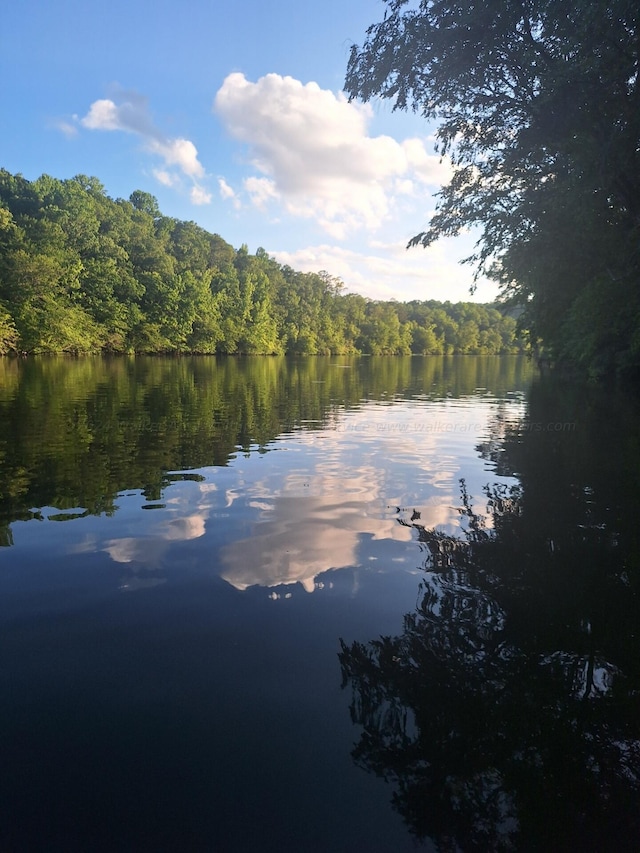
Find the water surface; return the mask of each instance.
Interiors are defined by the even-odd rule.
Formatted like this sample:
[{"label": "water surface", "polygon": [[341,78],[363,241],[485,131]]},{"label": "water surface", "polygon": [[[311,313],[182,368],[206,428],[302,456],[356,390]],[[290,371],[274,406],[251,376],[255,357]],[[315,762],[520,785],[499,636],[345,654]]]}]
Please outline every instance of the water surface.
[{"label": "water surface", "polygon": [[[539,378],[524,358],[33,359],[0,361],[0,574],[2,755],[1,846],[11,850],[407,850],[455,839],[461,849],[511,849],[543,842],[549,850],[599,836],[620,846],[636,832],[638,729],[638,564],[632,510],[638,480],[637,409],[629,400],[611,399]],[[558,837],[546,833],[544,814],[556,802]]]}]

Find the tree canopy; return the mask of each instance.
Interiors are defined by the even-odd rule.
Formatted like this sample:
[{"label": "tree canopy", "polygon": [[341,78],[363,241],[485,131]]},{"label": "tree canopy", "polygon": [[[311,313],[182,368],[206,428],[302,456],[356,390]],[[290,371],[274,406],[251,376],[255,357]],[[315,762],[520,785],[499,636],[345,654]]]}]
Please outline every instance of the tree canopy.
[{"label": "tree canopy", "polygon": [[423,0],[419,4],[401,0],[386,0],[385,20],[370,27],[363,47],[353,46],[347,71],[346,90],[352,98],[388,98],[396,109],[411,109],[438,123],[437,149],[453,161],[453,177],[441,191],[435,215],[410,243],[425,245],[473,226],[481,228],[477,249],[469,261],[502,284],[505,295],[525,306],[527,323],[535,339],[557,359],[576,362],[593,374],[640,371],[640,80],[639,76],[640,8],[633,0],[599,0],[586,4],[577,0],[486,0],[482,4],[466,0]]},{"label": "tree canopy", "polygon": [[372,301],[356,294],[343,293],[343,283],[325,271],[304,274],[278,262],[261,248],[252,256],[245,245],[236,250],[217,234],[211,234],[193,222],[163,216],[154,197],[137,189],[128,200],[108,198],[98,179],[80,175],[65,181],[45,175],[32,182],[0,169],[0,352],[179,352],[241,354],[349,354],[496,354],[521,350],[525,344],[516,338],[516,321],[509,313],[492,306],[462,303]]}]

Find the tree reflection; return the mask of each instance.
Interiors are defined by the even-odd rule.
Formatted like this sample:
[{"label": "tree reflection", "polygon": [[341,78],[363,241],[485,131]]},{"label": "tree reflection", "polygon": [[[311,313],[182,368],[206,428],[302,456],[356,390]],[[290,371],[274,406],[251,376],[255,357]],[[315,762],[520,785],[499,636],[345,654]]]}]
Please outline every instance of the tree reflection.
[{"label": "tree reflection", "polygon": [[122,490],[140,489],[148,500],[158,500],[172,477],[166,473],[206,466],[226,466],[238,453],[263,452],[281,435],[298,430],[326,428],[340,412],[359,409],[366,400],[389,401],[398,396],[437,399],[473,395],[478,387],[491,388],[498,394],[510,387],[527,385],[533,366],[523,357],[344,358],[328,358],[128,358],[0,358],[0,546],[12,544],[11,522],[32,518],[34,508],[51,507],[61,511],[78,510],[94,515],[116,513],[118,495]]},{"label": "tree reflection", "polygon": [[[521,473],[519,486],[487,486],[483,511],[476,511],[461,480],[461,534],[455,538],[421,525],[419,518],[399,516],[399,523],[411,526],[424,553],[424,572],[415,611],[406,615],[401,635],[341,645],[342,686],[351,685],[351,719],[363,729],[352,756],[359,765],[394,784],[393,803],[417,839],[432,838],[441,850],[637,850],[640,843],[640,653],[637,630],[640,620],[637,536],[623,482],[612,480],[606,492],[584,484],[584,478],[596,481],[601,462],[592,440],[611,427],[590,417],[582,421],[591,441],[582,436],[554,455],[558,435],[505,431],[500,466],[509,458]],[[628,456],[634,432],[609,452],[610,471],[637,458]],[[529,415],[551,403],[561,410],[572,401],[540,400],[534,388]]]}]

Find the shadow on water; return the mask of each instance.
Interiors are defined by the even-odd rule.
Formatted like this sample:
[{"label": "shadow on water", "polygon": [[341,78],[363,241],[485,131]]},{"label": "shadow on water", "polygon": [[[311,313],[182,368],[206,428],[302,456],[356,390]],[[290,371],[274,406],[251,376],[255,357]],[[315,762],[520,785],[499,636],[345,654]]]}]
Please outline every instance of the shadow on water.
[{"label": "shadow on water", "polygon": [[342,685],[351,687],[351,716],[361,733],[352,754],[355,764],[393,784],[393,804],[417,839],[432,839],[440,850],[552,850],[615,851],[640,849],[640,563],[637,524],[640,420],[637,402],[591,388],[577,388],[546,378],[531,387],[527,420],[515,426],[496,422],[491,440],[477,448],[501,474],[517,472],[520,486],[488,485],[482,512],[471,504],[464,481],[460,483],[461,536],[451,537],[422,525],[416,513],[399,514],[398,523],[413,526],[425,558],[416,609],[405,615],[401,634],[341,644]]}]

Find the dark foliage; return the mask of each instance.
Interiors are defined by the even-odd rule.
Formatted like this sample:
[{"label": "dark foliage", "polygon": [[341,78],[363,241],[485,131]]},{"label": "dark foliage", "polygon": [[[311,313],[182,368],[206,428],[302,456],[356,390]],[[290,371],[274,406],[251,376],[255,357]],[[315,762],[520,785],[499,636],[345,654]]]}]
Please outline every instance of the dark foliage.
[{"label": "dark foliage", "polygon": [[427,245],[441,236],[454,235],[472,225],[482,229],[476,255],[468,260],[503,284],[505,294],[526,309],[525,319],[536,341],[554,358],[571,362],[597,377],[614,371],[633,374],[640,369],[640,13],[638,4],[629,0],[600,0],[587,4],[573,0],[548,0],[468,2],[387,0],[384,21],[369,28],[364,46],[352,48],[345,87],[352,97],[390,99],[396,109],[412,109],[439,123],[438,150],[452,158],[455,169],[451,182],[441,190],[438,208],[427,228],[410,241]]}]

